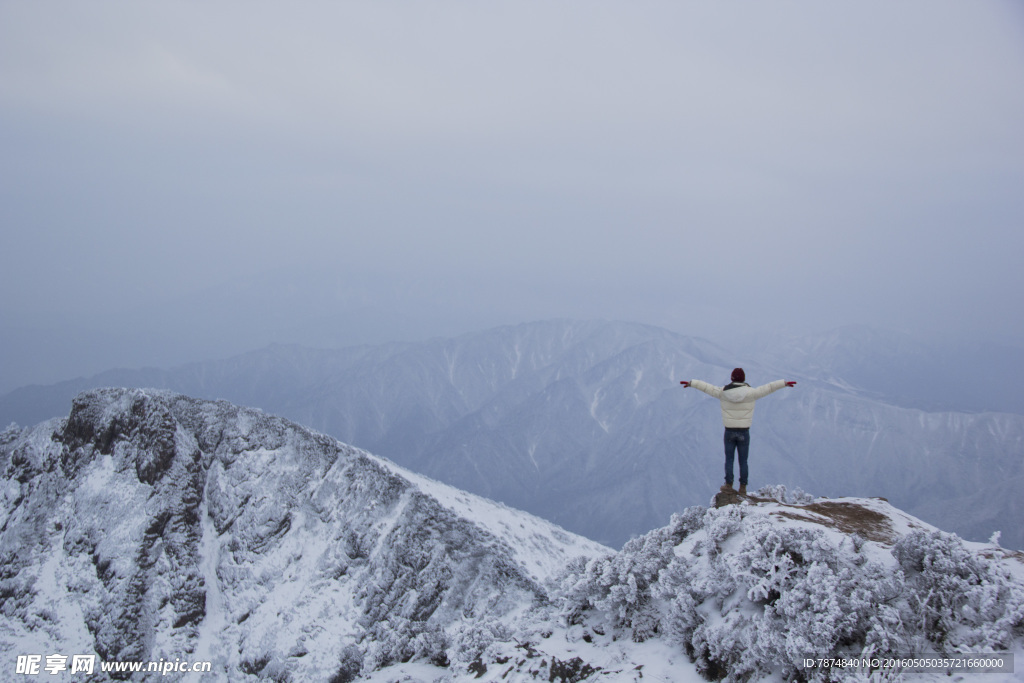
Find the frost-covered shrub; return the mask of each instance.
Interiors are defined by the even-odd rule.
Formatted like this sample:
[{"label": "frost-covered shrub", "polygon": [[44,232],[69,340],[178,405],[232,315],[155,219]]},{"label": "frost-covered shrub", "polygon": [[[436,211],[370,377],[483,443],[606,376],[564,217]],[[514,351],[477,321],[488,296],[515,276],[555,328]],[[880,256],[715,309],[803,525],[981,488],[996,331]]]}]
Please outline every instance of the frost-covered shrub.
[{"label": "frost-covered shrub", "polygon": [[355,645],[348,645],[342,652],[340,659],[338,668],[334,675],[330,680],[330,683],[350,683],[356,679],[360,672],[362,666],[363,656],[363,652]]},{"label": "frost-covered shrub", "polygon": [[[568,603],[569,614],[591,607],[608,612],[612,618],[612,626],[632,627],[637,618],[650,603],[651,595],[651,586],[661,570],[671,562],[673,545],[656,536],[647,536],[630,542],[618,555],[592,560],[587,563],[581,580],[570,590],[576,604]],[[633,633],[636,639],[642,640],[651,635],[649,620],[639,619],[645,626],[642,632]]]},{"label": "frost-covered shrub", "polygon": [[737,531],[742,526],[743,512],[742,506],[730,505],[723,508],[708,510],[704,517],[704,525],[705,537],[694,550],[699,554],[705,553],[712,557],[717,555],[721,551],[723,542]]},{"label": "frost-covered shrub", "polygon": [[797,487],[791,492],[788,492],[786,485],[771,485],[765,486],[757,490],[754,495],[760,498],[765,498],[788,504],[807,504],[813,502],[814,497]]},{"label": "frost-covered shrub", "polygon": [[452,638],[451,652],[455,661],[464,662],[471,662],[481,657],[486,650],[495,642],[511,642],[513,635],[511,629],[505,624],[495,619],[464,622],[456,631]]},{"label": "frost-covered shrub", "polygon": [[[1010,648],[1024,633],[1024,586],[1002,567],[967,549],[955,534],[917,532],[904,537],[892,550],[896,566],[881,556],[870,557],[868,544],[856,535],[837,535],[818,528],[779,524],[775,518],[745,513],[742,505],[706,512],[701,536],[690,552],[674,557],[659,575],[651,593],[661,604],[661,631],[681,645],[705,677],[741,681],[775,675],[810,678],[827,674],[799,670],[803,657],[855,656],[866,651],[878,655],[933,651],[981,651]],[[869,680],[883,680],[893,672],[877,672]]]},{"label": "frost-covered shrub", "polygon": [[652,589],[661,571],[667,567],[674,558],[674,547],[700,525],[705,509],[698,507],[689,509],[680,515],[674,515],[669,525],[628,542],[618,554],[586,561],[581,558],[571,563],[556,582],[555,596],[559,603],[563,615],[571,623],[576,623],[585,610],[595,609],[609,614],[612,627],[629,627],[633,639],[640,642],[658,633],[661,618],[652,602]]},{"label": "frost-covered shrub", "polygon": [[665,528],[666,536],[669,538],[677,545],[686,539],[689,535],[703,527],[704,523],[704,518],[708,510],[702,506],[693,506],[686,509],[681,513],[672,515],[669,525]]},{"label": "frost-covered shrub", "polygon": [[1003,570],[994,566],[983,557],[968,550],[958,536],[942,532],[917,531],[902,538],[893,548],[893,553],[907,575],[908,596],[904,612],[904,620],[915,627],[919,636],[942,648],[967,648],[977,650],[1009,648],[1015,635],[1024,634],[1024,588]]},{"label": "frost-covered shrub", "polygon": [[867,641],[887,648],[893,645],[888,636],[899,624],[900,613],[892,604],[900,594],[900,576],[863,556],[863,544],[854,539],[838,545],[822,530],[783,526],[765,517],[740,518],[740,506],[732,506],[733,512],[712,511],[705,517],[707,538],[696,545],[692,556],[676,558],[660,575],[656,595],[667,602],[663,629],[687,651],[705,677],[719,678],[727,674],[735,681],[764,676],[780,668],[787,675],[795,674],[803,658],[847,650],[858,653]]},{"label": "frost-covered shrub", "polygon": [[21,434],[23,430],[16,423],[12,422],[0,433],[0,454],[6,456],[9,444],[14,443]]},{"label": "frost-covered shrub", "polygon": [[440,628],[401,617],[394,616],[374,624],[364,633],[363,642],[367,644],[363,662],[363,670],[372,671],[396,663],[423,659],[439,666],[447,666],[449,662],[447,654],[448,638]]}]

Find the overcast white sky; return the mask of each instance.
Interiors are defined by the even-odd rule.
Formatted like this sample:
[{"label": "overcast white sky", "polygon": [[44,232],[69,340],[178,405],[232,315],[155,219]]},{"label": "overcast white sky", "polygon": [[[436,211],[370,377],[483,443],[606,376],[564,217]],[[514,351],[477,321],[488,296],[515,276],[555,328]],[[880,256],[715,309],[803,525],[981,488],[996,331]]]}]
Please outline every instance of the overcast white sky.
[{"label": "overcast white sky", "polygon": [[104,2],[50,4],[0,0],[0,343],[4,344],[0,389],[122,366],[177,363],[255,348],[276,340],[319,344],[423,338],[554,316],[634,319],[723,342],[751,327],[810,332],[853,322],[928,335],[987,337],[1024,343],[1024,248],[1024,5],[1016,0],[729,2]]}]

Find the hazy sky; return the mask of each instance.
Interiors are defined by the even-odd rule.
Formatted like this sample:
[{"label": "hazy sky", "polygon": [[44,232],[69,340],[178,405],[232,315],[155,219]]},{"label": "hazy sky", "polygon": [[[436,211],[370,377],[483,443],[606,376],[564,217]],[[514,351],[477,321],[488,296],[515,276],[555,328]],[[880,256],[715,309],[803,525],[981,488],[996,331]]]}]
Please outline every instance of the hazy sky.
[{"label": "hazy sky", "polygon": [[174,363],[251,349],[276,340],[322,344],[421,338],[555,316],[634,319],[721,341],[750,329],[814,331],[853,322],[929,335],[990,337],[1024,344],[1024,5],[1017,0],[778,2],[167,2],[40,3],[0,0],[0,298],[0,389],[122,366]]}]

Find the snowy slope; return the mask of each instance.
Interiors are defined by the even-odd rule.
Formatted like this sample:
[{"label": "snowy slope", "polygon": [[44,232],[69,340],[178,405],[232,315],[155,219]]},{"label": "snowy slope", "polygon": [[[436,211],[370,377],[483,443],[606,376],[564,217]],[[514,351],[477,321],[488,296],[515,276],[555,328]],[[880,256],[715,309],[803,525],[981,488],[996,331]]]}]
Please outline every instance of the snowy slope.
[{"label": "snowy slope", "polygon": [[[877,499],[814,499],[804,494],[787,497],[784,486],[760,490],[758,498],[716,508],[693,507],[673,517],[671,524],[630,542],[616,555],[577,563],[561,578],[557,592],[559,612],[573,625],[563,637],[572,643],[575,628],[580,651],[611,638],[612,660],[590,655],[618,680],[638,680],[636,666],[644,670],[644,680],[690,680],[693,671],[671,656],[682,649],[704,677],[731,680],[897,680],[902,671],[897,667],[871,672],[867,667],[827,670],[805,667],[805,659],[904,656],[973,652],[1017,655],[1017,673],[956,671],[953,680],[1003,681],[1024,680],[1019,663],[1024,647],[1024,553],[1005,550],[993,544],[969,544]],[[615,645],[623,640],[674,647],[657,656]],[[949,680],[946,672],[904,672],[905,680]]]},{"label": "snowy slope", "polygon": [[521,568],[534,579],[541,583],[551,580],[571,560],[582,556],[591,557],[613,552],[610,548],[568,532],[540,518],[455,488],[400,467],[385,459],[376,459],[457,516],[470,520],[509,546]]},{"label": "snowy slope", "polygon": [[527,515],[416,476],[413,484],[393,464],[259,411],[159,392],[104,390],[78,396],[67,419],[3,433],[4,502],[0,548],[4,564],[0,596],[0,645],[6,667],[21,653],[96,654],[102,661],[212,660],[216,679],[263,678],[323,680],[354,667],[372,669],[409,658],[443,661],[446,648],[467,615],[483,622],[512,615],[547,597],[540,583],[573,556],[603,554],[611,551]]},{"label": "snowy slope", "polygon": [[[1024,554],[989,544],[967,544],[878,499],[816,499],[803,494],[787,495],[783,486],[760,490],[760,497],[718,509],[695,506],[672,518],[670,525],[633,540],[620,553],[573,562],[550,589],[554,604],[524,612],[505,636],[486,639],[445,673],[421,662],[398,664],[368,675],[365,680],[381,683],[396,681],[523,683],[536,680],[688,683],[713,679],[740,681],[972,681],[998,683],[1024,680],[1018,663],[1024,654]],[[986,653],[1016,660],[999,671],[906,671],[897,666],[806,667],[805,659],[875,659],[951,655],[962,652]]]}]

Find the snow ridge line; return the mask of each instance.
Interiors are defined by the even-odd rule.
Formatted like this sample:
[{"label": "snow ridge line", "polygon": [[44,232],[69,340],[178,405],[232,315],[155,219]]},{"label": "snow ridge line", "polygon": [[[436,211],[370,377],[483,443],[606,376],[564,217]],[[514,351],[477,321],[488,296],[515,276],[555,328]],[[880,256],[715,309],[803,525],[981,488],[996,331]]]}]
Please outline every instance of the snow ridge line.
[{"label": "snow ridge line", "polygon": [[[214,655],[212,644],[219,642],[219,635],[224,629],[227,623],[223,599],[217,574],[217,568],[219,564],[220,548],[219,536],[209,510],[208,499],[209,486],[205,486],[203,499],[199,510],[202,527],[201,552],[200,566],[205,585],[205,615],[198,629],[196,641],[197,645],[195,655],[198,661],[219,661]],[[199,683],[201,676],[195,673],[183,680]]]}]

